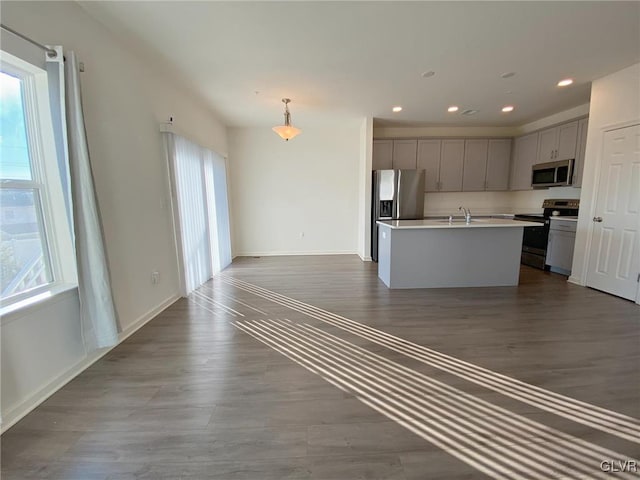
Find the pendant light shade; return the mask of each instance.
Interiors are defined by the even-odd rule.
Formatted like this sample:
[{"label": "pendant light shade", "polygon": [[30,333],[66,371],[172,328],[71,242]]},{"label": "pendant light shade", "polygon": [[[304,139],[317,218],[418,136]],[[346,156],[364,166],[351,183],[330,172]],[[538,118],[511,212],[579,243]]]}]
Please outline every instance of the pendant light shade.
[{"label": "pendant light shade", "polygon": [[285,104],[284,121],[284,125],[276,126],[271,129],[278,134],[282,138],[286,141],[293,138],[302,132],[301,130],[291,125],[291,116],[288,107],[288,103],[292,100],[285,98],[281,100]]}]

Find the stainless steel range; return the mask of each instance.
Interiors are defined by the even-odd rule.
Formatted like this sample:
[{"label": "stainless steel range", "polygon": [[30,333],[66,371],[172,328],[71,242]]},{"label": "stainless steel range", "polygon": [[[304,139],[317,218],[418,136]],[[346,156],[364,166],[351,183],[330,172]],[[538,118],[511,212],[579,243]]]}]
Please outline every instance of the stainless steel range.
[{"label": "stainless steel range", "polygon": [[520,220],[536,222],[541,225],[538,227],[525,227],[524,230],[521,263],[541,269],[546,269],[546,262],[547,248],[549,236],[550,218],[558,216],[577,216],[579,208],[579,199],[545,199],[542,206],[544,210],[542,214],[519,214],[514,216],[514,220]]}]

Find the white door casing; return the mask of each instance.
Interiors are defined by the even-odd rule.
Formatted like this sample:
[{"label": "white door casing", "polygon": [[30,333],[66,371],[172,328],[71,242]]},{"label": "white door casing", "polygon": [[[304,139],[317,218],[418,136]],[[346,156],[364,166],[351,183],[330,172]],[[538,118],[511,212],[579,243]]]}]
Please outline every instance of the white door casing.
[{"label": "white door casing", "polygon": [[638,276],[640,272],[640,124],[604,132],[603,152],[593,225],[591,248],[587,273],[587,286],[595,288],[631,300],[636,300],[638,293]]}]

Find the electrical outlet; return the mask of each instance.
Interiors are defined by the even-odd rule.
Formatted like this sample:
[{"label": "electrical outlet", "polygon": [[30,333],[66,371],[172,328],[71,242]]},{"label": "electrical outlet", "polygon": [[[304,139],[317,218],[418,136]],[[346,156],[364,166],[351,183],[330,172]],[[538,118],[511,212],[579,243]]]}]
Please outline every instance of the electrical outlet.
[{"label": "electrical outlet", "polygon": [[151,274],[151,280],[152,284],[158,284],[160,281],[160,273],[157,271],[153,271]]}]

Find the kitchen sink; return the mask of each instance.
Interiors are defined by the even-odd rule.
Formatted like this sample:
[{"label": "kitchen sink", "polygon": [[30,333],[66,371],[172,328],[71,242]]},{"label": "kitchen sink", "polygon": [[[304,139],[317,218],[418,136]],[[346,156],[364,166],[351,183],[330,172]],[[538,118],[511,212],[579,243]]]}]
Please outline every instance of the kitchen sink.
[{"label": "kitchen sink", "polygon": [[463,218],[454,218],[450,221],[449,219],[438,220],[439,223],[449,223],[456,224],[475,223],[481,223],[486,221],[486,219],[471,219],[470,222],[465,222],[467,221]]}]

